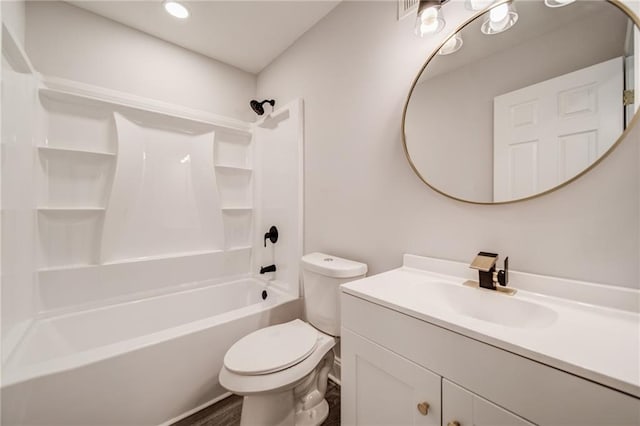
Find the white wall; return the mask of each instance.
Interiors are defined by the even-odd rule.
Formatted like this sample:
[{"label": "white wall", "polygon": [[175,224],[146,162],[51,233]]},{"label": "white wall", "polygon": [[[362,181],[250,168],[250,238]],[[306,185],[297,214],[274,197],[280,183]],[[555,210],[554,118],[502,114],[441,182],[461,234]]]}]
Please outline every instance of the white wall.
[{"label": "white wall", "polygon": [[16,38],[16,40],[20,45],[24,46],[25,38],[25,28],[26,24],[25,13],[25,0],[2,0],[0,3],[2,11],[2,21],[9,29]]},{"label": "white wall", "polygon": [[640,180],[638,170],[640,126],[636,126],[623,143],[595,169],[574,183],[541,198],[509,205],[485,206],[461,203],[442,196],[427,188],[410,169],[401,146],[401,113],[411,83],[424,61],[442,39],[472,13],[464,9],[464,2],[451,2],[443,7],[448,20],[447,29],[436,38],[421,40],[413,34],[413,21],[396,21],[396,1],[345,2],[337,7],[258,76],[258,96],[274,98],[281,104],[301,95],[305,102],[305,252],[322,251],[367,262],[374,274],[400,265],[403,252],[470,262],[479,250],[492,250],[510,256],[511,266],[516,270],[594,281],[638,288]]},{"label": "white wall", "polygon": [[[624,55],[627,17],[614,8],[609,8],[607,14],[592,14],[548,33],[485,57],[468,65],[456,68],[429,78],[431,67],[441,67],[456,60],[455,56],[436,56],[427,67],[424,74],[428,78],[415,86],[407,111],[406,128],[407,144],[413,163],[431,185],[447,193],[466,200],[488,202],[493,201],[493,103],[494,97]],[[477,34],[483,37],[477,24],[465,28],[462,35],[466,40]],[[504,72],[514,64],[519,64],[518,72]],[[482,84],[478,84],[478,76],[482,76]],[[460,156],[460,152],[467,152],[466,156]],[[466,53],[464,45],[460,53]],[[510,31],[519,29],[517,25]],[[575,52],[567,56],[568,51]]]},{"label": "white wall", "polygon": [[27,25],[26,48],[34,67],[43,74],[70,79],[205,111],[248,121],[255,118],[247,103],[255,96],[256,79],[254,75],[161,40],[79,8],[60,2],[31,2],[27,4]]}]

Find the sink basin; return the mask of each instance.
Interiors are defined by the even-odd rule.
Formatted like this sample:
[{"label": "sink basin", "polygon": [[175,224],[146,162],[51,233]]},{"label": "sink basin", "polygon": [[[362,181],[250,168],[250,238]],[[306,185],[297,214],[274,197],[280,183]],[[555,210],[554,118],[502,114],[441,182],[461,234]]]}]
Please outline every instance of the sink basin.
[{"label": "sink basin", "polygon": [[557,312],[545,306],[488,290],[466,287],[461,284],[457,285],[439,282],[430,282],[429,285],[433,287],[433,294],[435,301],[442,303],[459,314],[479,320],[514,328],[538,328],[549,327],[557,321]]}]

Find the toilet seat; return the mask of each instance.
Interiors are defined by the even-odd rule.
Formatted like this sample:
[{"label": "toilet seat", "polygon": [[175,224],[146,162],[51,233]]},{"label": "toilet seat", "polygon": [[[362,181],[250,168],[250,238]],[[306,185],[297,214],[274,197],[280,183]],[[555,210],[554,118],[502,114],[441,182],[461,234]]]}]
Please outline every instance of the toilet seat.
[{"label": "toilet seat", "polygon": [[238,341],[226,352],[224,359],[224,366],[231,372],[242,375],[262,375],[277,372],[288,368],[306,359],[316,348],[318,344],[318,331],[308,324],[297,319],[290,322],[260,329],[249,334]]},{"label": "toilet seat", "polygon": [[[334,347],[336,342],[334,338],[318,331],[318,337],[316,347],[308,356],[296,364],[282,370],[271,373],[259,375],[252,375],[240,374],[230,371],[224,364],[219,374],[219,382],[223,387],[232,392],[241,395],[253,395],[268,392],[278,391],[293,386],[314,370],[323,357]],[[259,352],[253,356],[261,356]]]}]

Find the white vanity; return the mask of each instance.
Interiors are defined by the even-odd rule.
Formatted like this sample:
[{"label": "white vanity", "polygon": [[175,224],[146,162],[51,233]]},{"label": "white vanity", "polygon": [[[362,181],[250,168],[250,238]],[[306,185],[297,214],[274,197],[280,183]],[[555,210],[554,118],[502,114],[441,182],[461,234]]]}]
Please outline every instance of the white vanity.
[{"label": "white vanity", "polygon": [[444,425],[448,426],[547,425],[640,425],[640,291],[515,272],[511,272],[509,286],[518,290],[513,296],[463,285],[466,280],[477,280],[477,273],[463,263],[406,255],[401,268],[342,285],[342,425]]}]

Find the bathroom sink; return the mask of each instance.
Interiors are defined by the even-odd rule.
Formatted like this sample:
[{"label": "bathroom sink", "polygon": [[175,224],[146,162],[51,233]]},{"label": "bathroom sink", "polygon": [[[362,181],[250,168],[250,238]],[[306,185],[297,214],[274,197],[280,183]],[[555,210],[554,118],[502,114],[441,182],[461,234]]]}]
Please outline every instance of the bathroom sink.
[{"label": "bathroom sink", "polygon": [[432,281],[428,284],[432,289],[431,294],[434,300],[459,314],[472,318],[508,327],[519,328],[541,328],[551,326],[557,319],[557,313],[550,308],[528,301],[521,300],[515,297],[488,290],[468,287],[462,285]]}]

